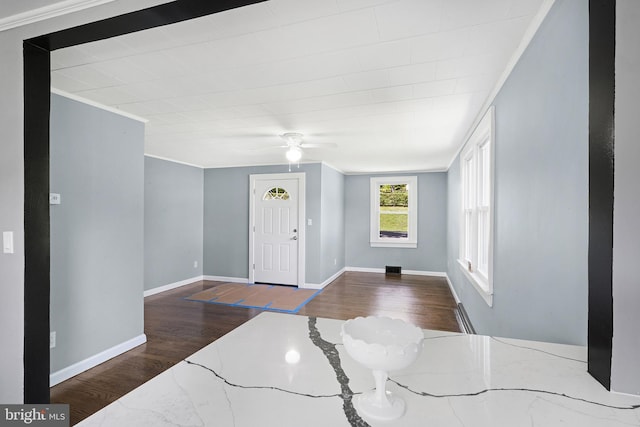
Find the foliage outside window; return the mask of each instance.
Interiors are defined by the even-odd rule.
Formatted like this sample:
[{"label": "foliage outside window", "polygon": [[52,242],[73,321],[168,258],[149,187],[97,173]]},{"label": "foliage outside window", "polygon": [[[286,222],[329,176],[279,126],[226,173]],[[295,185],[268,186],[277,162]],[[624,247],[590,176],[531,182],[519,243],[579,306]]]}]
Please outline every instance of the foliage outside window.
[{"label": "foliage outside window", "polygon": [[492,305],[493,284],[492,280],[493,236],[493,181],[494,111],[493,106],[486,114],[472,134],[460,155],[461,183],[462,200],[461,205],[460,240],[460,250],[458,262],[464,273],[488,304]]},{"label": "foliage outside window", "polygon": [[402,247],[413,248],[417,247],[417,177],[413,176],[408,177],[377,177],[371,178],[370,187],[371,194],[370,245],[376,247]]}]

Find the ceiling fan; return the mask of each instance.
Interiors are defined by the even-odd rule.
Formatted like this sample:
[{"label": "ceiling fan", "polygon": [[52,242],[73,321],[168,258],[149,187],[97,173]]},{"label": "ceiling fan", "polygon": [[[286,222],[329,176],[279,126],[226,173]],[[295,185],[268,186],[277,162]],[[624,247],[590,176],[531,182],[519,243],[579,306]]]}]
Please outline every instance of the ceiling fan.
[{"label": "ceiling fan", "polygon": [[287,144],[280,147],[288,148],[285,155],[289,163],[296,163],[302,158],[302,148],[334,148],[338,146],[334,143],[307,143],[303,142],[303,136],[301,133],[290,132],[279,135]]}]

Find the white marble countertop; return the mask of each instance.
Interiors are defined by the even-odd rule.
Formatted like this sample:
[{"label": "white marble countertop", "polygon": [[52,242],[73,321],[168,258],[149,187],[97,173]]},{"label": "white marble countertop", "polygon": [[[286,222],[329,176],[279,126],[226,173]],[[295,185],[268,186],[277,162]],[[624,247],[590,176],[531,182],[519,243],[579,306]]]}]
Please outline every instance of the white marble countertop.
[{"label": "white marble countertop", "polygon": [[295,427],[378,426],[640,426],[640,397],[611,394],[587,373],[586,348],[582,347],[425,330],[424,347],[417,361],[407,369],[390,373],[387,388],[405,400],[407,408],[403,417],[393,422],[378,422],[359,415],[352,403],[352,396],[374,388],[372,372],[357,364],[345,351],[339,334],[343,321],[264,312],[83,421],[79,426],[178,426],[255,427],[262,426]]}]

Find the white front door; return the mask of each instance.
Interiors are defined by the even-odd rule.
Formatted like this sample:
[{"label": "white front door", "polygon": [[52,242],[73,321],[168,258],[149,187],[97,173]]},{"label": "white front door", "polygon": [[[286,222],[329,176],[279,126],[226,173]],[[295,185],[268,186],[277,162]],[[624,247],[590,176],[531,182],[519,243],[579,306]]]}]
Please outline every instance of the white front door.
[{"label": "white front door", "polygon": [[263,176],[252,176],[252,208],[253,212],[251,228],[252,236],[252,258],[250,267],[253,271],[253,282],[294,285],[299,285],[299,247],[301,234],[299,220],[300,180],[297,176],[289,178],[275,178],[269,175]]}]

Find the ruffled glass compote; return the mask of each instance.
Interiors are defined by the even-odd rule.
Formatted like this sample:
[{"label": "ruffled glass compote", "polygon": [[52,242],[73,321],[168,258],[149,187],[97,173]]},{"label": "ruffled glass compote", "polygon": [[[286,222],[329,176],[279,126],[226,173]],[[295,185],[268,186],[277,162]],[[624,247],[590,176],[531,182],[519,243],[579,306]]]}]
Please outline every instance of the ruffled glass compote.
[{"label": "ruffled glass compote", "polygon": [[389,371],[399,370],[407,367],[415,361],[422,347],[423,331],[417,327],[399,319],[392,319],[388,317],[369,316],[365,318],[359,317],[346,321],[342,327],[342,338],[346,351],[353,359],[373,371],[376,389],[354,397],[355,408],[363,415],[380,420],[392,420],[403,416],[405,409],[405,401],[385,389]]}]

